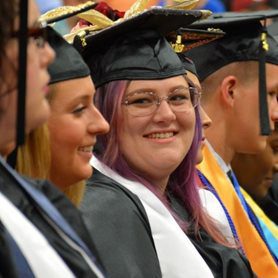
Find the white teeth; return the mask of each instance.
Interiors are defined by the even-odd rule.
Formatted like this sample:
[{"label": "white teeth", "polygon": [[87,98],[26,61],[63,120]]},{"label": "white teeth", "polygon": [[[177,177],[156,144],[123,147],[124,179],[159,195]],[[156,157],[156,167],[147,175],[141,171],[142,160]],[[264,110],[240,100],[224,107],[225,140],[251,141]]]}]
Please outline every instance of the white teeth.
[{"label": "white teeth", "polygon": [[86,147],[79,147],[78,150],[84,152],[92,152],[93,150],[93,146],[88,146]]},{"label": "white teeth", "polygon": [[148,135],[148,138],[155,138],[162,139],[169,138],[174,136],[174,133],[173,132],[170,132],[166,133],[155,133]]}]

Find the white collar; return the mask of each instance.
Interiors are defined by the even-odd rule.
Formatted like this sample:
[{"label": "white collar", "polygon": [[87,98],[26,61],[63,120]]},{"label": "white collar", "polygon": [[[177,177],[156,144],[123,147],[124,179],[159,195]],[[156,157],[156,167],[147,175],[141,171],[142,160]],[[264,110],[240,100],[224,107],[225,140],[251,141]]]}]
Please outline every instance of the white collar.
[{"label": "white collar", "polygon": [[218,163],[218,164],[222,170],[223,172],[227,174],[229,170],[230,171],[231,170],[231,166],[227,164],[226,163],[222,158],[214,149],[208,141],[207,139],[206,142],[206,143],[209,149],[216,159]]},{"label": "white collar", "polygon": [[131,181],[121,176],[99,161],[97,158],[93,157],[90,162],[92,166],[105,175],[111,178],[125,187],[137,196],[140,200],[145,208],[151,228],[153,238],[158,256],[163,277],[168,278],[184,278],[185,276],[191,278],[204,277],[209,278],[214,276],[208,266],[189,239],[177,223],[169,211],[164,205],[150,190],[140,183],[138,182]]}]

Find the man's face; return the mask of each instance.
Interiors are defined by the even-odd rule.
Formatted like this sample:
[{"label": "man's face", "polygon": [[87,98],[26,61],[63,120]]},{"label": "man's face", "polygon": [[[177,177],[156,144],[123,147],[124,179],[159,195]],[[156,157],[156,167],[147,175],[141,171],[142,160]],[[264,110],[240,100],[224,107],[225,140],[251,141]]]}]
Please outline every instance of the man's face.
[{"label": "man's face", "polygon": [[[244,84],[245,85],[240,86],[240,99],[238,100],[238,104],[235,109],[235,116],[236,120],[233,124],[237,125],[236,130],[237,135],[239,140],[237,140],[236,149],[237,152],[254,154],[259,152],[265,149],[267,137],[260,135],[259,99],[258,82],[258,78],[254,76],[253,82],[248,82],[248,85]],[[270,126],[273,131],[274,127],[274,122],[278,120],[278,117],[276,116],[278,109],[277,100],[278,78],[277,80],[278,72],[278,66],[274,65],[266,64],[267,90],[268,107]]]},{"label": "man's face", "polygon": [[267,64],[266,70],[267,82],[268,105],[269,113],[269,119],[272,132],[275,128],[275,122],[278,122],[278,101],[277,103],[278,95],[278,77],[277,79],[278,73],[278,65],[275,65]]}]

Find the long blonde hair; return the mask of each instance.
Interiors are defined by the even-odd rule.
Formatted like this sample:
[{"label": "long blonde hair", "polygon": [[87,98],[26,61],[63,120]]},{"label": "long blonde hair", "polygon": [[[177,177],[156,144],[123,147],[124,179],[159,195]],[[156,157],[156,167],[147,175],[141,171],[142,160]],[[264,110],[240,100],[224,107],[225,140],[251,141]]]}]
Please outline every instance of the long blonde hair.
[{"label": "long blonde hair", "polygon": [[[48,129],[47,123],[42,126],[35,129],[27,136],[26,141],[24,145],[19,147],[17,155],[16,169],[20,174],[25,175],[32,178],[42,179],[46,179],[50,180],[50,173],[51,157],[49,129]],[[85,188],[85,182],[84,180],[71,185],[65,188],[59,188],[69,199],[74,205],[78,206],[81,202],[84,194]],[[48,98],[51,106],[51,101],[55,96],[56,93],[55,86],[50,85],[50,92]]]},{"label": "long blonde hair", "polygon": [[17,171],[22,174],[34,178],[45,179],[49,179],[50,164],[50,160],[51,156],[50,149],[49,134],[47,124],[45,124],[37,128],[30,133],[27,137],[24,145],[18,148],[16,168]]}]

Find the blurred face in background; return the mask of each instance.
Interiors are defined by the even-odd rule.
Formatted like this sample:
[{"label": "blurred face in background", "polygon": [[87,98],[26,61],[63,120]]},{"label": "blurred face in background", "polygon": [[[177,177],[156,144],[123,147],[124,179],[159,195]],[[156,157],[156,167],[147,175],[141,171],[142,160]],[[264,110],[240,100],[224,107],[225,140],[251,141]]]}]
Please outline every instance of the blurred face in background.
[{"label": "blurred face in background", "polygon": [[273,134],[268,137],[267,144],[266,148],[263,151],[256,155],[241,154],[237,154],[232,162],[232,167],[235,172],[241,186],[257,201],[258,201],[265,197],[268,191],[272,184],[273,179],[273,175],[278,172],[278,133],[276,129]]},{"label": "blurred face in background", "polygon": [[[45,98],[48,88],[49,76],[47,70],[48,65],[50,64],[54,57],[54,53],[47,42],[42,44],[43,38],[41,37],[40,26],[37,20],[39,16],[39,13],[36,5],[33,0],[29,1],[28,23],[29,35],[27,45],[27,62],[26,85],[26,134],[41,124],[46,121],[49,115],[49,106]],[[18,57],[18,37],[16,33],[19,29],[18,24],[19,19],[18,16],[15,20],[15,33],[7,43],[6,48],[6,56],[3,62],[5,72],[3,77],[4,81],[1,85],[0,124],[1,135],[0,144],[0,151],[2,155],[6,155],[15,147],[16,125],[17,97],[17,79]]]},{"label": "blurred face in background", "polygon": [[[243,62],[235,63],[240,72],[240,76],[237,76],[237,85],[234,90],[234,96],[233,113],[230,118],[231,123],[230,128],[232,129],[230,138],[233,145],[234,150],[239,153],[243,153],[256,154],[262,151],[266,148],[267,140],[267,136],[262,136],[260,132],[260,123],[259,108],[258,104],[259,100],[259,93],[258,86],[259,88],[258,69],[258,62],[248,61],[250,62]],[[278,66],[267,63],[266,66],[266,79],[269,120],[271,129],[274,130],[274,124],[278,119],[277,91],[278,87]],[[249,66],[249,73],[244,75],[243,69],[248,70]]]},{"label": "blurred face in background", "polygon": [[[202,138],[199,149],[198,148],[196,163],[199,164],[203,160],[202,149],[204,146],[206,137],[205,136],[205,130],[211,126],[212,121],[204,110],[200,104],[199,109],[199,111],[201,119],[202,129]],[[200,92],[201,90],[201,85],[197,76],[194,74],[188,71],[187,72],[187,76],[199,90]]]}]

